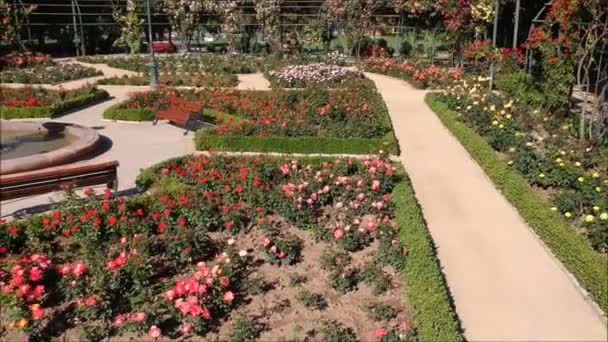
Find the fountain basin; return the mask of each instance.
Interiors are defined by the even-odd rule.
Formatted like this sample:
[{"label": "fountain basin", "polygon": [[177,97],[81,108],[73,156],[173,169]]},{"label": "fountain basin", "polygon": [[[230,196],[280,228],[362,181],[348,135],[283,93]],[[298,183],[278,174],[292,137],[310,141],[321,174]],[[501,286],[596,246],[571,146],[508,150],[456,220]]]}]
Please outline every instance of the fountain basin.
[{"label": "fountain basin", "polygon": [[45,168],[72,162],[91,154],[97,147],[100,141],[100,136],[95,130],[74,124],[51,122],[29,122],[0,120],[0,174],[4,175],[9,174]]}]

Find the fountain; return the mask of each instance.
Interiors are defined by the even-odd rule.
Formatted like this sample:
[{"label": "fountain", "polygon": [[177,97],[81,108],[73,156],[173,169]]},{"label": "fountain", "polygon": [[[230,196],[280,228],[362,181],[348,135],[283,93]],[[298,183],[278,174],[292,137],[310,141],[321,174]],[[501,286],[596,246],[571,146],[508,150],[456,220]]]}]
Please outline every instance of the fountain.
[{"label": "fountain", "polygon": [[0,174],[4,175],[46,168],[76,161],[94,151],[100,141],[100,136],[95,130],[77,125],[64,123],[50,122],[29,122],[0,120]]}]

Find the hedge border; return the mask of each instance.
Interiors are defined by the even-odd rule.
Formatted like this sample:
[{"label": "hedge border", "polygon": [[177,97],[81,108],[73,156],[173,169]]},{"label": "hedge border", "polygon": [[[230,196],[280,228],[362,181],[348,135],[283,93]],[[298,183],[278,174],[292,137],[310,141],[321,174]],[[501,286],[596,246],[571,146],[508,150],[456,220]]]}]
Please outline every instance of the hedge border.
[{"label": "hedge border", "polygon": [[97,89],[92,93],[86,94],[64,101],[58,102],[50,106],[32,107],[16,107],[0,106],[0,118],[5,119],[43,118],[49,118],[57,116],[66,112],[72,110],[89,106],[106,99],[109,98],[109,94],[105,90]]},{"label": "hedge border", "polygon": [[[405,270],[402,274],[405,286],[401,289],[406,297],[410,308],[413,314],[419,340],[432,342],[441,341],[464,341],[461,326],[438,259],[436,253],[434,244],[410,180],[401,162],[395,162],[399,179],[392,193],[392,197],[395,208],[395,220],[398,224],[400,239],[408,249],[406,259]],[[140,191],[146,191],[159,180],[158,171],[162,166],[172,162],[181,162],[184,156],[169,159],[141,170],[136,181],[137,186]],[[301,157],[297,160],[303,162],[318,163],[336,159],[332,157]],[[268,157],[275,160],[279,160],[283,157]]]},{"label": "hedge border", "polygon": [[[397,139],[384,101],[382,101],[386,114],[384,119],[386,125],[390,127],[390,132],[383,138],[342,138],[307,136],[298,137],[280,136],[266,136],[262,137],[252,136],[221,136],[215,135],[215,130],[204,129],[197,131],[195,138],[195,150],[206,150],[213,149],[227,151],[262,152],[293,153],[311,154],[316,153],[339,154],[376,154],[380,150],[384,150],[393,155],[399,155],[400,151]],[[208,119],[213,119],[240,121],[247,120],[240,117],[226,113],[205,109],[204,116]]]},{"label": "hedge border", "polygon": [[121,108],[128,100],[113,105],[107,108],[103,113],[103,118],[106,119],[112,120],[131,121],[135,122],[148,121],[154,121],[154,111],[150,109],[132,108]]},{"label": "hedge border", "polygon": [[517,210],[524,219],[556,257],[590,294],[604,313],[608,313],[608,260],[595,251],[584,237],[578,235],[574,229],[557,214],[550,210],[550,205],[534,192],[522,175],[508,166],[505,162],[499,159],[496,153],[483,137],[458,119],[458,114],[438,99],[436,94],[427,94],[425,101],[443,123],[460,142],[492,180],[495,186]]},{"label": "hedge border", "polygon": [[398,155],[399,151],[398,144],[392,132],[386,139],[347,138],[313,137],[293,137],[271,136],[262,137],[248,136],[219,136],[215,135],[215,130],[204,130],[197,131],[195,138],[195,146],[197,150],[206,150],[213,149],[227,151],[266,152],[291,153],[311,153],[348,154],[375,154],[382,149],[394,155]]},{"label": "hedge border", "polygon": [[438,259],[435,251],[435,247],[410,181],[409,177],[403,172],[403,179],[397,184],[392,193],[392,197],[395,204],[395,218],[400,228],[400,236],[402,241],[408,249],[405,270],[403,275],[405,284],[404,291],[413,314],[415,323],[420,341],[463,341],[462,329]]}]

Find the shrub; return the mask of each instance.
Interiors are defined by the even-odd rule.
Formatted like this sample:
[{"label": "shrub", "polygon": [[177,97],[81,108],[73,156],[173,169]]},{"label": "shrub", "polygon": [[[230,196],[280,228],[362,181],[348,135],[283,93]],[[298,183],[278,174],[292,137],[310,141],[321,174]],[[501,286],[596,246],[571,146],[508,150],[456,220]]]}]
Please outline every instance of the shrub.
[{"label": "shrub", "polygon": [[327,307],[327,303],[321,294],[315,293],[306,290],[302,290],[297,294],[297,299],[307,308],[317,310],[322,310]]},{"label": "shrub", "polygon": [[387,322],[395,318],[398,314],[398,310],[387,304],[378,303],[367,306],[369,316],[373,321],[378,322]]},{"label": "shrub", "polygon": [[335,321],[324,321],[321,329],[321,333],[323,337],[323,341],[330,342],[353,342],[357,340],[356,336],[351,328],[346,327],[339,323]]},{"label": "shrub", "polygon": [[[59,91],[30,88],[26,88],[11,90],[4,88],[0,88],[0,118],[7,119],[54,117],[70,110],[90,105],[99,101],[109,98],[109,94],[105,90],[101,90],[94,87],[85,86],[83,88],[65,91]],[[32,99],[36,99],[36,105],[29,105],[25,102],[14,104],[19,97],[29,97],[28,102]]]},{"label": "shrub", "polygon": [[543,94],[535,84],[531,76],[524,72],[519,71],[505,74],[499,74],[496,79],[495,83],[498,90],[505,92],[508,96],[520,98],[524,102],[536,107],[542,107],[545,101]]},{"label": "shrub", "polygon": [[234,321],[232,329],[230,336],[230,341],[239,342],[243,342],[256,341],[261,331],[261,330],[255,319],[250,318],[240,315]]}]

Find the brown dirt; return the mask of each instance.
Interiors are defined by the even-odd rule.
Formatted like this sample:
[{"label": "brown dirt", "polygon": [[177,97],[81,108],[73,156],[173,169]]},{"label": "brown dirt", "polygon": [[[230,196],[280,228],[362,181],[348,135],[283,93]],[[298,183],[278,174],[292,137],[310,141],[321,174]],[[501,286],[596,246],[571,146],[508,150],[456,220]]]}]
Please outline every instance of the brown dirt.
[{"label": "brown dirt", "polygon": [[[264,253],[256,249],[260,240],[266,233],[254,227],[250,232],[233,237],[236,241],[235,245],[238,250],[245,249],[249,251],[250,264],[258,265],[249,278],[261,278],[273,287],[261,295],[251,295],[246,298],[249,302],[235,310],[227,321],[222,324],[218,332],[207,334],[206,339],[213,341],[228,340],[232,331],[233,318],[243,314],[250,318],[255,318],[264,328],[259,340],[267,341],[290,340],[318,340],[323,338],[319,333],[322,322],[334,320],[352,329],[360,340],[370,340],[374,329],[383,323],[374,323],[368,315],[367,305],[376,303],[389,304],[399,311],[398,316],[389,323],[396,323],[407,319],[404,300],[401,289],[402,283],[400,275],[388,269],[384,270],[391,276],[392,288],[380,295],[375,295],[369,287],[360,282],[357,290],[344,294],[333,289],[328,283],[328,272],[321,269],[319,259],[329,244],[325,242],[315,242],[310,233],[296,228],[275,217],[274,222],[281,230],[281,235],[295,235],[303,241],[302,256],[301,261],[291,266],[276,266],[265,261]],[[323,295],[328,305],[324,310],[307,309],[297,298],[297,294],[303,289]],[[377,243],[373,243],[362,251],[351,253],[351,265],[360,268],[377,248]],[[290,277],[294,275],[306,276],[307,280],[302,285],[290,286]],[[230,237],[226,234],[224,242]]]}]

